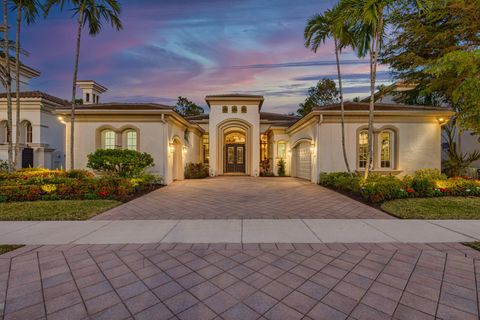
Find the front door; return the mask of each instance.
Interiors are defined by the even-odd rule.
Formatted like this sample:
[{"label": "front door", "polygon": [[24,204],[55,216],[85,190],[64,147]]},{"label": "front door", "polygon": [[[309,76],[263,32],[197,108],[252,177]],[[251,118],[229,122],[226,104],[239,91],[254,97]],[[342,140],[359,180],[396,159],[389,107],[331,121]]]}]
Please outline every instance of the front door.
[{"label": "front door", "polygon": [[226,144],[225,157],[225,161],[226,165],[225,172],[228,173],[245,173],[245,144]]}]

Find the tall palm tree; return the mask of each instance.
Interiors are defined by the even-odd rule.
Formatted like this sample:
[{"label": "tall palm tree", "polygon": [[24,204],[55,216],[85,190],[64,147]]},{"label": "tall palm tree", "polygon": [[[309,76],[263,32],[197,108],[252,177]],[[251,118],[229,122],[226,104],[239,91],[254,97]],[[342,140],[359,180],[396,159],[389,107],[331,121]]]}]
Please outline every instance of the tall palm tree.
[{"label": "tall palm tree", "polygon": [[368,53],[370,60],[370,97],[368,127],[368,148],[364,178],[368,178],[371,169],[373,156],[373,126],[375,98],[375,89],[376,77],[379,55],[382,45],[382,40],[384,35],[386,10],[394,3],[394,0],[341,0],[340,4],[342,15],[342,20],[346,21],[356,29],[358,48],[357,52],[361,55]]},{"label": "tall palm tree", "polygon": [[71,106],[70,127],[70,169],[74,169],[74,134],[76,95],[76,85],[78,72],[81,38],[83,26],[87,26],[89,31],[89,35],[94,36],[100,32],[103,26],[103,21],[107,22],[118,31],[122,29],[122,23],[120,19],[120,5],[117,0],[47,0],[45,7],[45,15],[47,15],[53,6],[58,5],[62,11],[69,2],[73,7],[74,15],[77,15],[77,32],[75,58],[72,86]]},{"label": "tall palm tree", "polygon": [[8,32],[9,31],[7,5],[9,0],[3,0],[3,25],[2,29],[3,33],[3,45],[4,65],[5,63],[4,69],[2,73],[2,82],[5,86],[7,99],[7,132],[8,154],[8,171],[11,172],[13,171],[13,152],[12,129],[12,123],[13,121],[12,116],[13,114],[12,109],[11,84],[11,80],[10,53],[9,55],[10,44]]},{"label": "tall palm tree", "polygon": [[339,6],[335,6],[332,10],[328,9],[322,14],[316,14],[308,20],[307,25],[304,30],[305,46],[316,53],[320,44],[324,44],[328,38],[333,38],[336,60],[340,99],[341,111],[341,141],[345,165],[348,172],[351,173],[346,151],[345,138],[344,107],[343,90],[340,63],[339,54],[344,47],[355,47],[355,40],[349,26],[339,18]]},{"label": "tall palm tree", "polygon": [[14,0],[12,9],[17,11],[17,24],[15,46],[15,55],[16,63],[15,67],[16,87],[16,118],[15,153],[13,162],[15,167],[17,164],[20,151],[20,107],[20,70],[21,64],[20,60],[21,46],[21,33],[22,17],[28,25],[34,23],[39,13],[40,3],[36,0]]}]

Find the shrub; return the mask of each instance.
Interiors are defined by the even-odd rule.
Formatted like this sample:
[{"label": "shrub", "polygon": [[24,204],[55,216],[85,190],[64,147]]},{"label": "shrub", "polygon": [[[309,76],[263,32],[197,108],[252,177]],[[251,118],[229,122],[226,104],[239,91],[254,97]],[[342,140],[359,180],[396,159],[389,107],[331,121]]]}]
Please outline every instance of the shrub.
[{"label": "shrub", "polygon": [[365,199],[371,202],[376,203],[399,198],[404,198],[408,196],[413,193],[413,190],[404,188],[402,181],[397,178],[393,176],[378,176],[372,175],[372,177],[362,182],[361,193]]},{"label": "shrub", "polygon": [[92,178],[94,177],[93,173],[90,172],[86,170],[81,170],[77,169],[75,170],[70,170],[65,172],[65,176],[68,178],[77,179],[85,179]]},{"label": "shrub", "polygon": [[286,165],[285,161],[282,159],[280,159],[277,164],[278,167],[277,172],[278,176],[282,177],[286,176],[286,168],[285,170]]},{"label": "shrub", "polygon": [[8,162],[4,160],[0,159],[0,172],[8,172]]},{"label": "shrub", "polygon": [[202,163],[187,163],[185,167],[185,171],[184,173],[185,179],[200,179],[205,178],[209,176],[209,170],[208,165],[206,165]]},{"label": "shrub", "polygon": [[320,184],[324,186],[348,192],[357,193],[360,191],[360,177],[357,175],[351,174],[344,172],[338,172],[334,173],[320,173]]},{"label": "shrub", "polygon": [[415,172],[413,178],[411,179],[411,183],[410,187],[416,191],[418,195],[427,196],[431,196],[435,195],[436,183],[437,180],[445,180],[446,176],[442,174],[439,170],[435,169],[423,169]]},{"label": "shrub", "polygon": [[146,168],[153,166],[153,159],[151,155],[132,150],[120,149],[100,149],[95,152],[88,155],[88,160],[87,167],[104,174],[108,174],[123,177],[135,177],[143,174]]},{"label": "shrub", "polygon": [[454,178],[448,178],[437,170],[432,169],[418,170],[413,176],[405,176],[401,179],[394,176],[384,176],[372,173],[366,181],[357,175],[352,175],[344,172],[330,173],[321,173],[319,184],[334,189],[362,195],[367,201],[375,203],[394,199],[410,197],[458,196],[480,196],[480,180],[473,180],[460,177]]}]

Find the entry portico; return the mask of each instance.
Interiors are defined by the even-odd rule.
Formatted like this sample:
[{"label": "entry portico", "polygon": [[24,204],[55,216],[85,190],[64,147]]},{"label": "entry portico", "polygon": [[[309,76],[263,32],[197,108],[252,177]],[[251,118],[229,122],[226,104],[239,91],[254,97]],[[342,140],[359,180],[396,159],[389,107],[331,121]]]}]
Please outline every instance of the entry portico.
[{"label": "entry portico", "polygon": [[209,157],[210,175],[214,176],[228,174],[244,174],[252,176],[258,176],[260,172],[259,164],[260,162],[259,152],[260,148],[260,142],[258,138],[260,135],[260,114],[259,112],[264,100],[263,96],[245,95],[211,95],[206,97],[206,101],[210,109],[208,128],[205,128],[208,133],[209,139]]}]

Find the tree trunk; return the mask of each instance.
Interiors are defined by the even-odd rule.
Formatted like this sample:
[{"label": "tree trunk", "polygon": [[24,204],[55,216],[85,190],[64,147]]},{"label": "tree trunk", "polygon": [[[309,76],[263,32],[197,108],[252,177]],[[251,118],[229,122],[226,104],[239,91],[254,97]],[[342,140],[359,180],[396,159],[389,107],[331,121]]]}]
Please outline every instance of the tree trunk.
[{"label": "tree trunk", "polygon": [[369,107],[368,130],[368,139],[367,156],[365,168],[364,178],[367,179],[369,175],[373,156],[373,124],[374,110],[375,96],[374,98],[375,90],[375,74],[373,66],[374,64],[374,58],[376,47],[376,26],[374,26],[373,31],[374,36],[370,45],[369,55],[370,61],[370,98]]},{"label": "tree trunk", "polygon": [[16,68],[15,72],[16,78],[16,124],[15,145],[14,166],[17,167],[20,151],[20,36],[21,28],[22,10],[23,10],[21,1],[19,1],[17,11],[17,20],[16,43],[16,50],[15,54],[16,60]]},{"label": "tree trunk", "polygon": [[352,173],[351,172],[349,165],[346,151],[345,138],[345,121],[343,91],[341,74],[339,56],[339,51],[338,46],[337,39],[334,39],[337,69],[339,85],[340,100],[341,110],[341,138],[342,148],[344,160],[346,167],[348,173]]},{"label": "tree trunk", "polygon": [[374,36],[372,42],[373,50],[370,50],[371,72],[371,91],[369,111],[368,136],[368,146],[367,163],[365,173],[365,179],[368,177],[371,167],[373,156],[373,138],[374,130],[373,132],[374,109],[375,99],[374,95],[375,91],[376,75],[380,46],[381,35],[383,27],[383,18],[384,17],[380,16],[378,26],[374,26],[373,31]]},{"label": "tree trunk", "polygon": [[3,17],[4,21],[3,25],[4,31],[4,48],[5,70],[5,85],[7,100],[7,125],[8,159],[8,169],[10,173],[14,170],[13,163],[13,152],[12,129],[13,120],[12,117],[12,107],[11,84],[11,72],[10,63],[9,48],[8,25],[8,9],[7,4],[8,0],[3,0]]},{"label": "tree trunk", "polygon": [[81,38],[82,27],[84,11],[83,5],[80,8],[78,20],[77,36],[75,58],[74,71],[73,75],[72,90],[71,110],[70,125],[70,170],[74,170],[74,150],[75,116],[76,94],[76,85],[78,72]]}]

